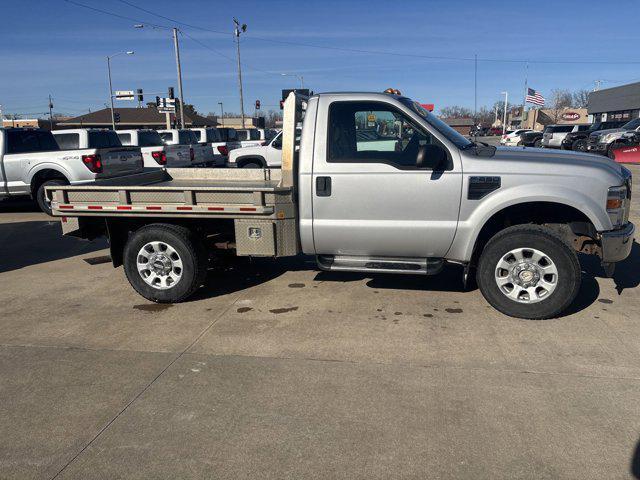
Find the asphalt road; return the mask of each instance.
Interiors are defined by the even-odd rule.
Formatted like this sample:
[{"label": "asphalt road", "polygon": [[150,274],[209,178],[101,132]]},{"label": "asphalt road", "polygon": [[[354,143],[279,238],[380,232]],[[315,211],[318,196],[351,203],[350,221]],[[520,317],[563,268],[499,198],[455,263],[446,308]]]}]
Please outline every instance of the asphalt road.
[{"label": "asphalt road", "polygon": [[[33,210],[29,203],[0,202],[0,479],[180,478],[253,479],[354,478],[591,479],[640,478],[640,288],[640,247],[635,243],[631,258],[621,265],[613,279],[604,279],[596,261],[583,258],[583,284],[578,300],[565,317],[543,322],[507,318],[490,308],[478,291],[462,292],[459,267],[451,267],[433,278],[318,273],[311,258],[300,257],[283,263],[261,260],[225,264],[210,273],[207,287],[191,302],[173,306],[150,304],[132,292],[120,270],[105,262],[104,242],[90,243],[59,236],[59,225]],[[636,196],[632,218],[638,224],[640,207]]]}]

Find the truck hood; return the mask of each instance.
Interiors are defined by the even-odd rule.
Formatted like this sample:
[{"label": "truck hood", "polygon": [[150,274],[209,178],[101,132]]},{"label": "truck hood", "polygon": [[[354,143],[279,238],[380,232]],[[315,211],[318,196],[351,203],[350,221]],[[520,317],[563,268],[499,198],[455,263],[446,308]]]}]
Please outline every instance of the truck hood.
[{"label": "truck hood", "polygon": [[605,135],[611,133],[625,132],[625,130],[621,128],[616,128],[614,129],[609,129],[599,130],[590,134],[590,136],[600,136]]},{"label": "truck hood", "polygon": [[554,166],[563,167],[568,167],[574,169],[588,169],[599,170],[604,173],[612,174],[622,178],[622,167],[612,160],[607,157],[600,155],[570,151],[546,149],[535,149],[523,147],[498,147],[493,159],[500,161],[505,161],[516,162],[531,171],[538,172],[546,172],[553,171]]}]

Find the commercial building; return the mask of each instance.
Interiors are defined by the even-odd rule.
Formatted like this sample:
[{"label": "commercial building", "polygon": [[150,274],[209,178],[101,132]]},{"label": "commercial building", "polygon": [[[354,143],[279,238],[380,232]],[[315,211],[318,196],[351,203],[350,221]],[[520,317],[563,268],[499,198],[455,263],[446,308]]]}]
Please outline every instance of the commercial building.
[{"label": "commercial building", "polygon": [[471,129],[474,125],[474,120],[468,116],[463,118],[442,118],[442,120],[459,133],[463,135],[468,135]]},{"label": "commercial building", "polygon": [[629,84],[611,88],[595,91],[589,94],[588,105],[588,110],[589,118],[593,121],[612,121],[631,120],[640,116],[640,82]]},{"label": "commercial building", "polygon": [[572,108],[554,109],[543,108],[539,109],[531,109],[525,112],[525,118],[523,123],[521,119],[518,110],[514,116],[509,115],[507,124],[515,128],[524,128],[539,131],[544,130],[545,126],[553,124],[566,124],[570,125],[591,123],[586,108]]},{"label": "commercial building", "polygon": [[[19,128],[42,128],[49,129],[50,125],[49,120],[37,119],[8,119],[4,118],[6,119],[2,119],[2,127],[8,128],[12,127]],[[55,125],[55,119],[54,122]]]},{"label": "commercial building", "polygon": [[[143,128],[160,129],[166,128],[166,114],[158,112],[155,106],[143,108],[115,108],[114,112],[116,119],[116,129],[139,129]],[[112,128],[111,110],[108,108],[75,117],[59,122],[57,126],[58,129],[73,128]],[[216,126],[218,119],[206,117],[196,114],[185,112],[185,128],[193,127]],[[176,125],[176,115],[170,114],[170,124]]]}]

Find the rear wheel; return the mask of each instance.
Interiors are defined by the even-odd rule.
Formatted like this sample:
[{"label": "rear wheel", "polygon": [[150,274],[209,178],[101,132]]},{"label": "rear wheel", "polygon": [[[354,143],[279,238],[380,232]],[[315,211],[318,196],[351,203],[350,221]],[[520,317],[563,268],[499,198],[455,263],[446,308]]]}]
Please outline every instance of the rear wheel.
[{"label": "rear wheel", "polygon": [[521,225],[508,228],[498,233],[488,242],[481,255],[477,272],[477,282],[484,297],[493,307],[509,316],[530,319],[543,319],[555,317],[568,308],[575,298],[579,290],[581,282],[581,272],[576,253],[562,238],[552,231],[544,227],[533,225]]},{"label": "rear wheel", "polygon": [[128,239],[124,251],[124,269],[128,280],[134,289],[146,299],[160,303],[178,303],[188,298],[204,283],[207,269],[207,256],[203,245],[190,230],[184,227],[168,224],[152,224],[139,229]]},{"label": "rear wheel", "polygon": [[542,148],[542,141],[541,139],[537,139],[536,141],[535,139],[533,146],[536,148]]},{"label": "rear wheel", "polygon": [[61,179],[52,179],[44,182],[40,185],[36,191],[35,200],[41,210],[48,215],[52,217],[52,211],[51,202],[46,198],[45,191],[46,186],[59,186],[68,185],[68,181]]}]

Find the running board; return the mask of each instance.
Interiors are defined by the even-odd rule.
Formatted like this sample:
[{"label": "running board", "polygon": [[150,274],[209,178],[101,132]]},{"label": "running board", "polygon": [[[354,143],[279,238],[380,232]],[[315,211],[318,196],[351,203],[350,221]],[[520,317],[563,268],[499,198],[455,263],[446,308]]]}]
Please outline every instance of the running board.
[{"label": "running board", "polygon": [[317,260],[319,268],[326,271],[345,271],[356,272],[408,274],[433,275],[439,273],[442,269],[444,265],[444,260],[440,258],[425,258],[381,257],[330,255],[318,255]]}]

